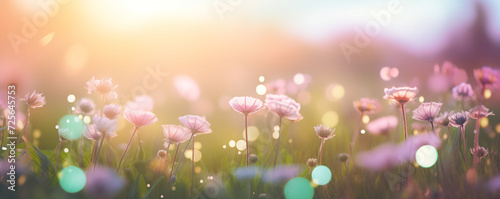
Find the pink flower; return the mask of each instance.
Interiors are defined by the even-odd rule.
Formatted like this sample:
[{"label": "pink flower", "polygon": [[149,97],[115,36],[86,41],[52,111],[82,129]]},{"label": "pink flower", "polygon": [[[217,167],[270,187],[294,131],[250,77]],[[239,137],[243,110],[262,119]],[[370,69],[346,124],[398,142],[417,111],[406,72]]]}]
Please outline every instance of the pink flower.
[{"label": "pink flower", "polygon": [[429,122],[433,122],[434,119],[437,115],[442,105],[442,103],[430,102],[425,102],[427,103],[423,103],[417,108],[413,111],[413,116],[412,118],[416,120]]},{"label": "pink flower", "polygon": [[466,111],[461,111],[456,113],[450,114],[449,119],[449,125],[450,125],[454,127],[459,127],[464,126],[467,124],[468,116],[468,112]]},{"label": "pink flower", "polygon": [[153,98],[149,97],[151,96],[144,95],[142,96],[135,97],[134,101],[131,101],[127,103],[126,107],[129,109],[136,110],[151,111],[153,110],[154,102]]},{"label": "pink flower", "polygon": [[439,114],[439,116],[434,119],[434,122],[439,125],[444,126],[448,126],[450,121],[448,117],[454,113],[454,111],[450,111],[452,112],[446,112]]},{"label": "pink flower", "polygon": [[376,99],[364,98],[359,99],[361,100],[355,101],[353,102],[354,108],[359,112],[362,114],[371,114],[380,112],[381,108],[381,106],[380,102]]},{"label": "pink flower", "polygon": [[415,155],[417,150],[422,146],[427,145],[431,145],[435,147],[435,148],[439,148],[441,144],[441,141],[437,135],[432,133],[428,133],[426,134],[419,134],[408,138],[404,143],[397,145],[390,143],[379,146],[371,151],[365,152],[361,152],[356,158],[355,163],[362,167],[375,171],[380,171],[396,167],[399,164],[410,161],[415,159]]},{"label": "pink flower", "polygon": [[398,121],[397,117],[393,116],[385,116],[372,121],[366,125],[367,131],[372,134],[381,135],[387,135],[391,133],[395,128],[398,125]]},{"label": "pink flower", "polygon": [[115,119],[120,115],[121,111],[121,106],[117,104],[108,104],[103,107],[103,112],[104,116],[105,116],[110,119]]},{"label": "pink flower", "polygon": [[87,130],[84,134],[84,136],[91,140],[98,141],[101,136],[104,135],[108,139],[118,136],[117,135],[115,131],[117,127],[117,119],[111,120],[109,118],[97,116],[94,116],[93,119],[94,124],[90,125],[87,126]]},{"label": "pink flower", "polygon": [[87,128],[83,135],[87,138],[91,140],[97,141],[101,138],[102,134],[102,133],[96,130],[95,124],[90,124],[92,125],[87,125]]},{"label": "pink flower", "polygon": [[472,101],[475,97],[475,93],[470,84],[463,82],[462,83],[454,87],[453,86],[452,93],[453,97],[457,100],[463,100],[472,99]]},{"label": "pink flower", "polygon": [[257,112],[258,111],[263,107],[262,105],[262,101],[256,98],[245,96],[243,97],[236,97],[232,98],[229,102],[230,106],[236,111],[246,115]]},{"label": "pink flower", "polygon": [[488,150],[483,147],[480,147],[476,148],[470,148],[471,154],[480,159],[484,157],[488,154]]},{"label": "pink flower", "polygon": [[326,140],[334,137],[335,135],[334,133],[335,129],[332,130],[331,128],[323,125],[317,125],[319,126],[315,126],[314,129],[316,133],[319,137],[319,138],[324,139]]},{"label": "pink flower", "polygon": [[489,109],[482,105],[474,107],[473,108],[469,110],[469,117],[473,118],[474,119],[480,119],[484,117],[491,116],[489,115],[494,115],[493,112],[489,112],[488,113]]},{"label": "pink flower", "polygon": [[124,118],[131,123],[137,128],[149,125],[157,121],[159,121],[158,120],[155,114],[151,112],[147,111],[137,110],[132,110],[128,109],[124,111]]},{"label": "pink flower", "polygon": [[442,92],[447,91],[449,90],[451,86],[459,84],[460,82],[464,82],[467,81],[467,74],[465,70],[457,67],[449,61],[445,61],[441,67],[441,69],[437,63],[434,67],[434,74],[430,77],[428,82],[429,84],[430,89],[435,92]]},{"label": "pink flower", "polygon": [[116,89],[117,85],[113,85],[112,80],[112,78],[106,79],[95,79],[93,76],[91,80],[90,80],[86,83],[87,85],[88,94],[91,94],[92,91],[96,91],[103,95],[110,96],[113,98],[116,98],[117,96],[116,92],[114,90]]},{"label": "pink flower", "polygon": [[384,99],[388,99],[398,103],[403,104],[407,102],[412,101],[413,99],[416,95],[418,91],[419,90],[415,87],[412,88],[408,87],[401,87],[395,88],[397,87],[395,87],[389,88],[385,88],[384,90],[385,94]]},{"label": "pink flower", "polygon": [[266,105],[269,109],[272,112],[276,115],[281,118],[284,117],[290,120],[295,120],[299,119],[301,115],[299,112],[301,107],[299,103],[289,97],[285,95],[281,95],[267,94],[266,97]]},{"label": "pink flower", "polygon": [[163,133],[166,138],[166,142],[171,143],[182,143],[186,141],[190,138],[191,134],[191,131],[188,129],[184,127],[177,125],[162,125]]},{"label": "pink flower", "polygon": [[29,108],[33,108],[33,109],[42,107],[46,104],[45,97],[40,93],[36,93],[36,91],[34,91],[30,94],[31,93],[26,94],[24,99],[20,99],[23,101],[25,101]]},{"label": "pink flower", "polygon": [[212,130],[208,127],[210,127],[210,123],[206,121],[206,118],[195,115],[186,115],[178,118],[181,123],[187,128],[191,131],[192,134],[207,134],[212,132]]},{"label": "pink flower", "polygon": [[473,72],[476,80],[483,88],[492,87],[500,87],[500,74],[496,68],[486,67],[488,66],[483,66],[482,68],[476,69]]},{"label": "pink flower", "polygon": [[78,104],[76,109],[75,112],[78,113],[89,115],[92,115],[94,112],[95,106],[94,102],[90,99],[86,98],[82,98]]}]

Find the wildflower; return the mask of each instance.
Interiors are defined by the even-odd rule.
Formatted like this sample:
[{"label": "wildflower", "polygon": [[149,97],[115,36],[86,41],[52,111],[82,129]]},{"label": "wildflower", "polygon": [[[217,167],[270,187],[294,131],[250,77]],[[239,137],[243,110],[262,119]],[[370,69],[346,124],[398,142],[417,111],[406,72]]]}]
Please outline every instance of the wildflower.
[{"label": "wildflower", "polygon": [[168,154],[168,152],[167,151],[162,149],[163,150],[159,150],[157,153],[157,156],[160,158],[165,158]]},{"label": "wildflower", "polygon": [[470,109],[468,113],[469,117],[473,118],[474,119],[480,119],[484,117],[490,116],[491,115],[495,115],[491,112],[487,112],[489,111],[489,109],[482,105],[474,107],[471,109]]},{"label": "wildflower", "polygon": [[249,162],[252,164],[254,164],[258,162],[259,158],[258,156],[254,154],[250,154],[249,157]]},{"label": "wildflower", "polygon": [[340,162],[345,162],[349,159],[349,155],[345,153],[340,153],[342,154],[339,154],[338,158]]},{"label": "wildflower", "polygon": [[317,166],[318,164],[318,160],[315,158],[309,158],[306,163],[311,169]]},{"label": "wildflower", "polygon": [[247,120],[248,114],[254,113],[261,109],[263,107],[262,105],[262,101],[258,99],[251,97],[246,96],[244,97],[235,97],[230,100],[229,103],[234,110],[243,114],[244,114],[245,124],[245,131],[246,151],[247,166],[248,168],[249,160],[249,152],[248,137]]},{"label": "wildflower", "polygon": [[438,115],[440,116],[437,116],[434,120],[435,123],[439,125],[447,127],[448,126],[449,126],[450,121],[448,117],[450,117],[448,116],[454,113],[454,111],[450,111],[452,112],[443,112]]},{"label": "wildflower", "polygon": [[380,102],[376,99],[364,98],[360,98],[362,99],[353,102],[353,105],[354,107],[359,113],[364,114],[372,114],[380,112],[381,108],[381,106]]},{"label": "wildflower", "polygon": [[112,133],[116,130],[117,126],[117,121],[116,119],[112,120],[106,117],[94,116],[93,119],[94,125],[96,130],[102,133],[107,136],[111,136]]},{"label": "wildflower", "polygon": [[489,87],[500,87],[500,74],[498,71],[498,69],[486,66],[482,66],[484,67],[478,69],[474,69],[473,73],[476,80],[481,86],[483,90]]},{"label": "wildflower", "polygon": [[121,111],[121,106],[117,104],[108,104],[103,107],[103,111],[104,115],[105,116],[110,119],[115,119],[120,115]]},{"label": "wildflower", "polygon": [[158,120],[155,114],[151,112],[147,111],[137,110],[132,110],[128,109],[124,111],[124,118],[131,123],[137,128],[138,128],[149,125],[157,121],[159,121]]},{"label": "wildflower", "polygon": [[372,121],[367,124],[366,127],[367,131],[372,134],[379,135],[384,135],[388,136],[394,129],[397,125],[398,121],[397,117],[393,116],[385,116]]},{"label": "wildflower", "polygon": [[190,138],[191,134],[191,131],[188,129],[184,127],[177,125],[162,125],[163,133],[166,138],[166,142],[170,143],[168,144],[177,143],[182,143],[186,141]]},{"label": "wildflower", "polygon": [[93,76],[92,79],[87,82],[87,89],[89,95],[90,93],[91,95],[92,91],[96,91],[100,93],[103,96],[111,96],[113,99],[117,97],[117,95],[115,91],[114,91],[117,87],[117,85],[113,85],[112,80],[112,78],[106,79],[95,79]]},{"label": "wildflower", "polygon": [[[465,127],[467,123],[468,119],[468,114],[470,114],[466,111],[462,111],[460,112],[454,113],[449,116],[449,125],[459,128],[459,129],[462,133],[463,143],[463,153],[466,154],[466,148],[465,131]],[[467,166],[467,158],[464,157],[466,164]]]},{"label": "wildflower", "polygon": [[434,129],[434,122],[433,124],[434,119],[437,115],[442,105],[442,103],[430,102],[425,102],[427,103],[423,103],[417,108],[413,111],[413,119],[421,121],[426,121],[430,123],[432,128],[432,131],[435,132]]},{"label": "wildflower", "polygon": [[325,140],[327,140],[335,136],[334,132],[335,130],[323,125],[319,125],[315,127],[314,128],[314,129],[321,140],[322,140],[321,143],[318,155],[320,161],[319,162],[320,166],[322,162],[322,155],[323,147]]},{"label": "wildflower", "polygon": [[397,87],[392,87],[391,89],[385,88],[384,90],[385,94],[384,99],[388,99],[392,101],[397,102],[399,103],[401,108],[404,126],[405,136],[405,140],[407,139],[408,135],[407,130],[407,126],[405,110],[405,104],[408,102],[413,100],[413,99],[416,95],[418,91],[419,90],[415,87],[412,88],[408,87],[401,87],[395,88]]},{"label": "wildflower", "polygon": [[94,112],[95,106],[94,102],[90,99],[86,98],[82,98],[79,102],[76,108],[75,112],[78,113],[89,115],[92,115]]},{"label": "wildflower", "polygon": [[471,154],[478,158],[479,159],[483,158],[484,157],[488,154],[488,150],[483,147],[480,147],[476,148],[470,148]]},{"label": "wildflower", "polygon": [[36,91],[33,91],[31,94],[29,93],[24,96],[26,97],[20,100],[25,101],[29,108],[33,108],[34,109],[42,107],[46,104],[45,97],[41,94],[43,93],[36,93]]},{"label": "wildflower", "polygon": [[210,123],[207,122],[205,117],[202,117],[194,115],[186,115],[178,118],[181,123],[187,128],[191,131],[192,134],[207,134],[212,132],[212,130],[208,127],[210,127]]},{"label": "wildflower", "polygon": [[470,84],[463,82],[458,85],[454,87],[453,86],[452,92],[453,98],[460,101],[464,100],[473,99],[471,100],[475,99],[475,94]]},{"label": "wildflower", "polygon": [[266,97],[266,105],[269,109],[269,110],[280,118],[285,118],[291,120],[296,120],[301,116],[299,112],[301,107],[299,103],[289,97],[285,95],[281,95],[267,94]]}]

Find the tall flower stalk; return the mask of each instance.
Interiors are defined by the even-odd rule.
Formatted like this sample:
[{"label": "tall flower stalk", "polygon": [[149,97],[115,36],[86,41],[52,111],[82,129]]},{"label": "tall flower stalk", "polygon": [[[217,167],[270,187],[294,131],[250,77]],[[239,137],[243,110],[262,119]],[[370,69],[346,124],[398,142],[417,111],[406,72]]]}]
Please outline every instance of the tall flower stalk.
[{"label": "tall flower stalk", "polygon": [[[174,156],[172,160],[172,164],[170,174],[170,176],[172,176],[173,168],[175,164],[175,160],[179,149],[180,144],[186,141],[191,138],[191,131],[188,129],[184,127],[177,125],[162,125],[162,127],[163,133],[165,137],[165,141],[164,146],[166,151],[168,152],[168,150],[171,144],[177,144],[176,146],[176,150]],[[180,160],[179,163],[180,165]]]},{"label": "tall flower stalk", "polygon": [[433,134],[434,132],[435,134],[434,121],[442,105],[442,103],[430,102],[426,102],[424,103],[423,103],[417,108],[413,111],[413,119],[421,121],[429,122],[431,126]]},{"label": "tall flower stalk", "polygon": [[[36,91],[31,92],[33,93],[28,93],[24,96],[26,97],[22,99],[21,100],[26,102],[27,106],[28,106],[26,112],[26,120],[22,130],[20,136],[24,141],[26,145],[25,149],[28,159],[31,159],[29,152],[29,132],[27,132],[28,126],[29,128],[30,110],[32,108],[34,109],[42,107],[46,104],[45,97],[40,93],[36,93]],[[20,139],[18,139],[16,143],[18,143]],[[26,132],[24,135],[22,133]]]},{"label": "tall flower stalk", "polygon": [[[193,141],[193,146],[192,150],[191,163],[191,195],[193,195],[194,181],[194,136],[204,134],[208,134],[212,132],[210,128],[210,123],[207,122],[205,117],[202,117],[194,115],[187,115],[179,117],[179,121],[188,129],[190,130],[191,135],[189,140],[188,143],[184,149],[182,154],[185,154],[186,149],[188,148],[191,141]],[[171,178],[171,182],[175,182],[176,180],[176,176],[180,163],[181,165],[182,157],[185,155],[181,155],[178,165],[174,174]]]},{"label": "tall flower stalk", "polygon": [[273,168],[276,166],[277,158],[278,158],[280,141],[282,126],[282,119],[285,118],[291,121],[295,121],[302,117],[299,111],[301,107],[299,103],[287,96],[283,95],[267,94],[265,99],[266,105],[269,111],[278,116],[279,120],[279,128],[277,142],[277,147],[274,161]]},{"label": "tall flower stalk", "polygon": [[315,127],[314,128],[314,129],[316,133],[321,140],[321,143],[320,148],[318,153],[319,165],[323,164],[322,163],[322,156],[323,148],[325,141],[329,139],[334,137],[335,135],[334,133],[335,129],[332,130],[331,128],[323,125],[319,125]]},{"label": "tall flower stalk", "polygon": [[131,137],[120,159],[116,172],[118,173],[120,169],[123,159],[130,146],[132,140],[134,136],[138,131],[140,127],[146,126],[158,121],[158,120],[155,114],[151,112],[147,111],[137,110],[129,110],[129,109],[124,111],[124,118],[135,126]]},{"label": "tall flower stalk", "polygon": [[384,91],[385,92],[384,99],[386,99],[399,103],[401,109],[403,120],[405,136],[405,140],[406,140],[408,136],[407,129],[407,125],[405,109],[405,104],[408,102],[413,100],[419,90],[415,87],[412,88],[408,87],[401,87],[395,88],[397,87],[393,87],[391,88],[385,88]]},{"label": "tall flower stalk", "polygon": [[[476,121],[474,141],[474,150],[479,150],[479,145],[478,140],[479,142],[480,125],[480,121],[481,119],[491,115],[495,115],[491,112],[487,112],[489,111],[489,109],[482,105],[479,105],[469,110],[469,117],[475,119]],[[478,156],[474,156],[474,166],[477,165],[477,164],[479,160]]]},{"label": "tall flower stalk", "polygon": [[357,138],[361,130],[361,126],[363,122],[363,118],[365,115],[372,114],[380,112],[381,108],[381,105],[379,101],[375,99],[364,98],[360,98],[362,99],[353,102],[354,107],[360,115],[360,118],[358,122],[358,125],[355,132],[354,133],[352,140],[350,144],[350,151],[351,155],[352,155],[355,144],[356,144]]},{"label": "tall flower stalk", "polygon": [[460,132],[461,130],[463,141],[463,150],[464,160],[466,164],[467,165],[468,165],[467,160],[466,146],[465,133],[465,127],[467,123],[468,119],[468,112],[464,111],[462,111],[450,115],[449,118],[449,125],[459,128]]},{"label": "tall flower stalk", "polygon": [[248,115],[254,113],[258,111],[263,107],[262,104],[263,104],[261,100],[251,97],[246,96],[244,97],[236,97],[232,98],[229,102],[230,106],[236,111],[242,113],[244,116],[245,130],[246,152],[246,165],[248,168],[249,164],[249,154],[248,133]]}]

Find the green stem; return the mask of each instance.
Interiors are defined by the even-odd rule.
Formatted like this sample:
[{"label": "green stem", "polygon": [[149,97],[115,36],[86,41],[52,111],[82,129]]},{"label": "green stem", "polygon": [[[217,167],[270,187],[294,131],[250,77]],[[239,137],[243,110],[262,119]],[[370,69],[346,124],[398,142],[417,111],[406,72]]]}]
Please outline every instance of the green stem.
[{"label": "green stem", "polygon": [[280,117],[279,120],[279,129],[277,143],[277,150],[275,156],[273,167],[273,169],[275,168],[279,152],[280,139],[281,135],[282,121],[282,117]]},{"label": "green stem", "polygon": [[130,146],[132,140],[134,136],[138,129],[139,128],[135,127],[132,135],[127,145],[127,146],[124,151],[120,159],[120,161],[116,171],[116,173],[118,173],[120,169],[123,159]]}]

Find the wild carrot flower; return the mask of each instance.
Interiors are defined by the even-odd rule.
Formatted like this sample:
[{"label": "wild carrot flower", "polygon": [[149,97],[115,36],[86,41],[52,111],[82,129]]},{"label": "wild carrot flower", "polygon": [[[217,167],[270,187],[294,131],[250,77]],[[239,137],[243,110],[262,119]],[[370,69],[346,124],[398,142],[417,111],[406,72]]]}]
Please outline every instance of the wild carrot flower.
[{"label": "wild carrot flower", "polygon": [[20,100],[25,101],[29,108],[33,108],[34,109],[42,107],[46,104],[45,97],[40,93],[36,93],[36,91],[33,91],[31,94],[29,93],[24,96],[26,97]]},{"label": "wild carrot flower", "polygon": [[87,115],[93,115],[94,113],[95,106],[94,102],[90,99],[86,98],[82,98],[79,102],[76,108],[75,112]]},{"label": "wild carrot flower", "polygon": [[458,85],[454,87],[453,86],[452,92],[453,98],[460,101],[467,100],[471,100],[475,99],[475,93],[470,84],[463,82]]},{"label": "wild carrot flower", "polygon": [[449,116],[449,125],[459,128],[459,129],[462,133],[463,143],[463,148],[464,158],[467,166],[467,158],[465,157],[466,153],[466,149],[465,132],[465,127],[467,123],[468,119],[468,112],[466,111],[462,111],[460,112],[454,113]]},{"label": "wild carrot flower", "polygon": [[108,104],[103,107],[103,112],[104,116],[105,116],[110,119],[115,119],[120,115],[121,111],[121,106],[117,104]]},{"label": "wild carrot flower", "polygon": [[244,115],[245,123],[245,134],[246,148],[246,152],[247,168],[249,164],[249,152],[247,124],[248,114],[254,113],[258,111],[263,107],[262,105],[262,101],[258,99],[251,97],[246,96],[244,97],[233,97],[229,102],[230,106],[236,111],[241,113]]},{"label": "wild carrot flower", "polygon": [[413,111],[413,119],[421,121],[429,122],[432,128],[432,131],[435,132],[434,129],[434,120],[438,113],[442,105],[442,103],[430,102],[427,102],[423,103],[417,108]]},{"label": "wild carrot flower", "polygon": [[376,99],[364,98],[360,98],[362,99],[353,102],[353,105],[356,110],[361,114],[372,114],[380,112],[381,108],[381,106],[380,102]]},{"label": "wild carrot flower", "polygon": [[[210,128],[210,123],[205,119],[207,118],[195,115],[186,115],[178,118],[181,123],[187,128],[191,131],[191,136],[182,154],[185,154],[185,152],[191,141],[193,142],[192,146],[192,150],[191,167],[192,168],[191,173],[191,194],[193,193],[194,179],[194,136],[202,134],[208,134],[212,132]],[[180,163],[184,155],[181,155],[181,157],[177,166],[175,174],[172,176],[171,181],[175,181],[175,177],[177,173]]]},{"label": "wild carrot flower", "polygon": [[87,86],[86,88],[88,92],[88,94],[90,94],[94,91],[96,91],[100,93],[101,95],[106,96],[111,96],[113,99],[117,97],[117,95],[115,91],[114,91],[117,87],[117,85],[114,85],[112,82],[112,78],[106,79],[96,79],[93,77],[87,83],[86,82]]},{"label": "wild carrot flower", "polygon": [[[125,155],[127,151],[134,136],[140,127],[146,126],[158,121],[158,120],[155,114],[151,112],[147,111],[137,110],[130,110],[128,109],[124,111],[124,118],[128,121],[134,125],[134,130],[130,139],[120,159],[120,161],[117,169],[117,173],[118,173],[122,162]],[[139,151],[142,151],[142,148],[140,144],[140,140],[138,136],[138,139]]]},{"label": "wild carrot flower", "polygon": [[265,99],[266,105],[270,111],[279,117],[279,129],[277,143],[277,149],[273,166],[273,168],[275,167],[278,155],[281,133],[281,123],[283,117],[289,120],[293,121],[297,120],[301,118],[301,114],[299,112],[301,107],[299,103],[289,97],[285,95],[281,95],[267,94]]},{"label": "wild carrot flower", "polygon": [[332,130],[331,128],[323,125],[319,125],[315,127],[314,128],[314,129],[319,138],[322,140],[321,143],[318,155],[319,161],[320,166],[322,162],[322,155],[323,147],[325,140],[327,140],[335,136],[334,132],[336,130],[334,129]]},{"label": "wild carrot flower", "polygon": [[394,129],[397,125],[398,121],[397,117],[393,116],[384,116],[386,117],[381,117],[368,123],[366,126],[368,133],[374,134],[377,135],[382,135],[389,136],[389,135]]},{"label": "wild carrot flower", "polygon": [[474,69],[473,73],[476,80],[481,86],[483,90],[489,87],[500,87],[500,73],[498,69],[486,66],[482,66],[484,67],[478,69]]},{"label": "wild carrot flower", "polygon": [[366,114],[372,114],[377,113],[381,110],[381,106],[380,102],[376,99],[364,98],[360,98],[362,99],[353,102],[353,105],[356,110],[360,113],[360,118],[358,121],[358,125],[353,135],[353,136],[352,140],[350,144],[350,149],[352,155],[352,153],[353,149],[357,140],[357,138],[360,132],[362,123],[363,116]]},{"label": "wild carrot flower", "polygon": [[403,118],[405,135],[405,140],[407,139],[408,135],[407,130],[407,126],[405,110],[405,104],[408,102],[413,100],[413,99],[416,95],[418,91],[419,90],[415,87],[412,88],[408,87],[401,87],[395,88],[397,87],[395,87],[389,88],[385,88],[384,90],[385,94],[384,99],[388,99],[392,101],[397,102],[400,104],[401,109]]}]

